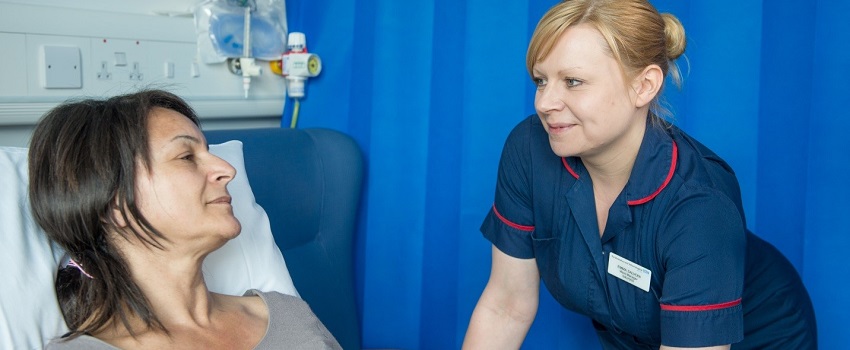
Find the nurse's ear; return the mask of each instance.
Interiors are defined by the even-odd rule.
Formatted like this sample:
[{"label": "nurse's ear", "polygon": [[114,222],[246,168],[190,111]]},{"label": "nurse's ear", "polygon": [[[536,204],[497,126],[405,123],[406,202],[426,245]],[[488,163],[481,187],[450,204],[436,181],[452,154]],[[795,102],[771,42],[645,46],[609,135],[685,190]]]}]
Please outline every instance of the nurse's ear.
[{"label": "nurse's ear", "polygon": [[644,107],[653,101],[660,91],[664,80],[664,76],[662,70],[658,65],[652,64],[643,69],[632,81],[632,88],[636,95],[635,104],[637,108]]}]

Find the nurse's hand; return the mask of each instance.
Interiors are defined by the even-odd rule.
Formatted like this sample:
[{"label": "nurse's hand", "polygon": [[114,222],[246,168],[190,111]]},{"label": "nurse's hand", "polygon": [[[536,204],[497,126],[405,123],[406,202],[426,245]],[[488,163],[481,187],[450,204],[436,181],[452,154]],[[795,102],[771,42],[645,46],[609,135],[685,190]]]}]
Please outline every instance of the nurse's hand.
[{"label": "nurse's hand", "polygon": [[535,317],[538,306],[540,277],[535,259],[518,259],[505,254],[493,246],[492,251],[492,262],[490,278],[473,312],[464,340],[463,349],[518,349],[522,343]]}]

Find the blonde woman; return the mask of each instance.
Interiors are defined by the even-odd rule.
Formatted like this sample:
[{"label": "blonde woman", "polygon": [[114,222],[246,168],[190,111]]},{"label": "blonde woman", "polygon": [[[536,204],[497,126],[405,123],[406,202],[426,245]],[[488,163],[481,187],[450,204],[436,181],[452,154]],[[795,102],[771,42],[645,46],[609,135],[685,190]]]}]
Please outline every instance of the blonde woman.
[{"label": "blonde woman", "polygon": [[519,348],[537,312],[540,280],[563,307],[590,317],[604,349],[666,349],[689,348],[718,349],[816,349],[816,328],[811,302],[795,269],[775,248],[746,230],[737,178],[722,159],[681,130],[659,118],[658,100],[666,77],[679,78],[672,61],[685,52],[685,31],[675,16],[660,13],[645,0],[571,0],[554,5],[540,20],[527,51],[527,69],[536,86],[535,114],[520,122],[508,137],[501,157],[494,204],[480,229],[492,244],[492,273],[471,317],[463,348],[471,349]]}]

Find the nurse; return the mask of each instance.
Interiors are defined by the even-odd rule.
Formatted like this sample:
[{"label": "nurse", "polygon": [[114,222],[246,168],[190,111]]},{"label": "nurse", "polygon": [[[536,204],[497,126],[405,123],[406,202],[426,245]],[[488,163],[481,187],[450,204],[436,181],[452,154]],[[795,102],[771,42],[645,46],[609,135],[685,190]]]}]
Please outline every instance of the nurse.
[{"label": "nurse", "polygon": [[464,342],[465,349],[519,348],[537,312],[540,280],[562,306],[590,317],[604,349],[753,348],[812,349],[817,347],[814,314],[809,297],[794,267],[773,247],[746,230],[737,179],[728,165],[709,149],[660,117],[659,97],[667,75],[677,84],[680,76],[672,61],[684,53],[686,40],[682,24],[671,14],[661,14],[645,0],[572,0],[555,5],[540,19],[527,51],[527,69],[537,87],[534,114],[516,125],[505,143],[499,167],[495,201],[480,230],[493,245],[491,275],[473,313]]}]

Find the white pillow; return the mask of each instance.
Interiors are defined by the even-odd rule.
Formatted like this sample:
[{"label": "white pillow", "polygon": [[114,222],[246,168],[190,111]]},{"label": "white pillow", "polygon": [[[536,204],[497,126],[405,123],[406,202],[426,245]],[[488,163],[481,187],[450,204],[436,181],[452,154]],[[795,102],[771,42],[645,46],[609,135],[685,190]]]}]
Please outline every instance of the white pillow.
[{"label": "white pillow", "polygon": [[[40,349],[51,339],[67,332],[54,291],[54,280],[56,272],[63,259],[64,251],[51,243],[32,219],[28,203],[27,148],[0,147],[0,233],[0,257],[3,261],[0,271],[0,349]],[[238,173],[228,186],[235,214],[242,224],[241,234],[207,257],[203,269],[209,289],[223,294],[240,295],[252,288],[267,291],[272,290],[298,296],[282,255],[273,238],[266,212],[256,203],[245,172],[241,141],[230,141],[219,145],[210,145],[210,151],[233,165]]]},{"label": "white pillow", "polygon": [[247,289],[253,288],[263,291],[278,291],[285,294],[299,296],[293,283],[282,254],[273,237],[268,217],[263,208],[256,202],[246,174],[244,163],[242,141],[229,141],[218,145],[210,145],[210,152],[230,163],[238,171],[235,177],[228,185],[228,190],[232,198],[232,204],[235,216],[239,219],[242,227],[241,234],[205,258],[203,269],[208,287],[211,291],[232,295],[243,295]]},{"label": "white pillow", "polygon": [[60,247],[51,244],[44,233],[33,221],[28,203],[27,149],[21,148],[0,147],[0,220],[0,256],[4,261],[0,273],[0,349],[41,349],[46,341],[67,331],[54,291],[54,276],[64,253]]}]

